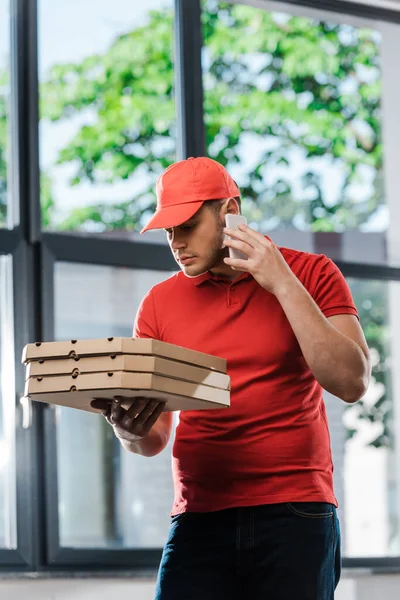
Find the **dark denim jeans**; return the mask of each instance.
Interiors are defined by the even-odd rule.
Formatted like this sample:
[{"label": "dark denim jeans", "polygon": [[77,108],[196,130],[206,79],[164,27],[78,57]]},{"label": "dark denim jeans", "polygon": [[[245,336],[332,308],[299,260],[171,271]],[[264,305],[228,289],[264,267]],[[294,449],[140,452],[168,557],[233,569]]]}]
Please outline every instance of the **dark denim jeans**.
[{"label": "dark denim jeans", "polygon": [[209,513],[186,513],[173,517],[169,537],[163,552],[157,583],[156,600],[333,600],[341,569],[340,542],[340,531],[335,507],[331,504],[308,502],[267,505],[230,509]]}]

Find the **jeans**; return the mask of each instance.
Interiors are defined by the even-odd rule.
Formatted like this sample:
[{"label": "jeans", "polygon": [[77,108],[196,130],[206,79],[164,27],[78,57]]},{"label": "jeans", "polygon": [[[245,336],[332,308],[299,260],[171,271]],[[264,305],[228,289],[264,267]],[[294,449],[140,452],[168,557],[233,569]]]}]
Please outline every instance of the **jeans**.
[{"label": "jeans", "polygon": [[163,552],[157,581],[156,600],[332,600],[341,573],[340,532],[336,509],[331,503],[298,502],[221,510],[209,513],[183,513],[172,518],[169,536]]}]

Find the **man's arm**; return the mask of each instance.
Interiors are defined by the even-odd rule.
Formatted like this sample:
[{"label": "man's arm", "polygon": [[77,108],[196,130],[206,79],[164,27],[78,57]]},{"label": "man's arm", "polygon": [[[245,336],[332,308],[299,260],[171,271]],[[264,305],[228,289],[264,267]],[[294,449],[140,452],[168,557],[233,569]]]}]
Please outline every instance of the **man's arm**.
[{"label": "man's arm", "polygon": [[126,439],[119,437],[117,431],[116,434],[119,439],[121,444],[127,451],[144,456],[149,457],[157,455],[167,446],[172,430],[173,416],[171,412],[165,412],[160,415],[155,423],[150,429],[149,433],[140,439],[130,441]]},{"label": "man's arm", "polygon": [[[160,453],[167,445],[171,435],[173,422],[173,416],[171,412],[161,412],[163,406],[161,405],[155,409],[156,417],[150,415],[149,420],[150,426],[145,425],[144,431],[141,431],[142,435],[139,439],[131,439],[127,433],[139,431],[141,415],[135,417],[134,421],[130,421],[128,415],[123,420],[117,406],[114,411],[113,418],[118,420],[119,428],[124,427],[126,431],[122,431],[114,425],[114,430],[116,435],[120,440],[122,446],[128,451],[148,457],[154,456]],[[140,305],[136,315],[132,334],[134,338],[141,338],[160,339],[154,303],[153,291],[151,289],[143,299]],[[144,412],[144,418],[146,418],[146,412]],[[139,425],[137,422],[139,418]]]},{"label": "man's arm", "polygon": [[275,294],[283,309],[295,334],[305,359],[315,378],[324,389],[348,403],[356,402],[364,395],[368,387],[371,370],[371,364],[369,352],[362,329],[356,317],[352,315],[343,314],[326,318],[308,292],[297,278],[293,277],[285,280],[283,286],[277,286]]},{"label": "man's arm", "polygon": [[101,410],[108,423],[113,427],[114,433],[126,450],[143,456],[150,457],[157,455],[167,446],[172,431],[173,417],[171,412],[162,412],[165,403],[156,399],[142,398],[138,397],[130,400],[131,405],[127,410],[122,407],[123,397],[116,397],[111,404],[105,398],[97,398],[91,402],[92,407]]},{"label": "man's arm", "polygon": [[[122,397],[115,397],[111,405],[101,397],[93,401],[92,406],[101,410],[107,421],[113,428],[115,435],[126,450],[143,456],[150,457],[157,455],[167,446],[172,431],[173,419],[172,412],[163,412],[164,402],[149,398],[135,398],[127,411],[122,406]],[[133,331],[133,338],[143,338],[160,339],[151,289],[142,300],[136,315]]]},{"label": "man's arm", "polygon": [[315,301],[290,268],[279,249],[266,237],[245,225],[240,225],[238,230],[223,229],[229,238],[225,240],[224,246],[236,248],[248,256],[247,260],[240,259],[224,258],[224,262],[236,270],[249,272],[262,287],[276,296],[282,307],[298,341],[305,359],[314,376],[323,388],[347,402],[352,403],[360,399],[366,391],[369,383],[371,368],[369,352],[362,330],[355,316],[351,314],[341,314],[334,317],[325,317],[319,306],[325,311],[342,306],[345,313],[352,309],[353,302],[347,286],[338,273],[331,269],[323,275],[320,271],[317,275],[319,288],[314,293]]}]

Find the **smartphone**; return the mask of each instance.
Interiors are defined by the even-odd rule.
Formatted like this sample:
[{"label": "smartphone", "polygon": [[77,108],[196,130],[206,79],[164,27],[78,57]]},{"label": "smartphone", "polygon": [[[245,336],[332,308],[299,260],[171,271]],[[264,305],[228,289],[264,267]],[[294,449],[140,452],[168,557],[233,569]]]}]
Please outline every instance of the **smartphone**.
[{"label": "smartphone", "polygon": [[[243,215],[235,214],[227,214],[225,217],[226,227],[233,229],[238,229],[238,225],[243,224],[247,224],[247,219]],[[229,247],[229,254],[230,258],[237,259],[247,260],[248,256],[236,249]],[[230,236],[225,236],[228,238]]]}]

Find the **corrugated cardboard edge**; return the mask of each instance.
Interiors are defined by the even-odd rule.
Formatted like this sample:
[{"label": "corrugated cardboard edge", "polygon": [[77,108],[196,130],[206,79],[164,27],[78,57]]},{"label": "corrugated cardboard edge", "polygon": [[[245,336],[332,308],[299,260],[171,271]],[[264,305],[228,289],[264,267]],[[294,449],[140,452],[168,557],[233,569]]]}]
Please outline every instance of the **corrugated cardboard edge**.
[{"label": "corrugated cardboard edge", "polygon": [[30,360],[83,356],[105,355],[117,353],[132,353],[135,344],[144,346],[133,354],[153,354],[165,358],[169,358],[190,364],[226,373],[227,365],[227,359],[162,341],[149,338],[116,338],[112,337],[86,340],[71,340],[28,344],[24,347],[22,355],[22,362],[26,364]]}]

